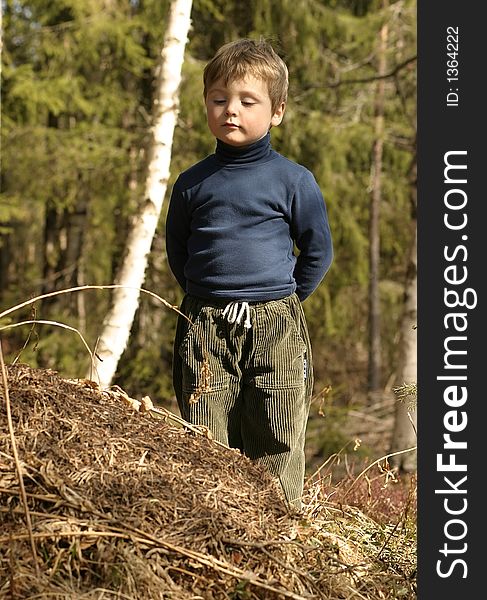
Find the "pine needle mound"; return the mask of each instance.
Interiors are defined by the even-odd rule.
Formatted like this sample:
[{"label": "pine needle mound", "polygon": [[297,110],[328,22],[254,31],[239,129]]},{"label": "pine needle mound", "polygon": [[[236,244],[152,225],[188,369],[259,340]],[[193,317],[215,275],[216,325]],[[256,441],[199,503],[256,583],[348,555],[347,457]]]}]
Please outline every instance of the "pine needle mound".
[{"label": "pine needle mound", "polygon": [[[315,507],[312,519],[288,511],[276,482],[265,471],[234,450],[226,449],[204,436],[147,412],[142,414],[122,402],[117,395],[100,391],[92,382],[65,380],[53,371],[18,365],[8,367],[7,390],[0,384],[0,598],[43,598],[76,599],[127,598],[135,600],[330,598],[409,598],[406,578],[366,559],[360,548],[333,533],[345,513]],[[18,458],[16,462],[7,415],[6,390],[8,394]],[[28,506],[24,502],[18,475],[20,466]]]}]

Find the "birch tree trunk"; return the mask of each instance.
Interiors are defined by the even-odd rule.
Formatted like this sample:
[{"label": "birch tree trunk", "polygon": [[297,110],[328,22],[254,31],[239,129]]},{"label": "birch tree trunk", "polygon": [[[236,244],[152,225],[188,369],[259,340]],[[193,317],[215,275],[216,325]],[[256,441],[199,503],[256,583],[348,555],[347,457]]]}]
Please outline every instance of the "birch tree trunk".
[{"label": "birch tree trunk", "polygon": [[191,0],[173,0],[170,7],[169,20],[157,70],[154,101],[152,111],[153,120],[151,145],[148,150],[148,170],[146,178],[143,207],[134,222],[127,241],[127,250],[116,283],[125,287],[114,290],[111,308],[104,321],[102,333],[98,343],[97,354],[100,360],[96,365],[98,379],[101,386],[106,387],[110,385],[116,372],[119,360],[127,344],[139,299],[152,242],[156,229],[164,199],[168,182],[173,134],[178,112],[178,90],[180,83],[185,47],[190,26]]}]

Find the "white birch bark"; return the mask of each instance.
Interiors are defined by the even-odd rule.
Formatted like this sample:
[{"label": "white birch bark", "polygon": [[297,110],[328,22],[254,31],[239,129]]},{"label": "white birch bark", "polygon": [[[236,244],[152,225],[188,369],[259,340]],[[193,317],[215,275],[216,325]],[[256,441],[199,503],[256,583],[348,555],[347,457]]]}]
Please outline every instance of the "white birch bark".
[{"label": "white birch bark", "polygon": [[190,19],[192,0],[173,0],[170,7],[169,20],[157,70],[154,100],[152,110],[152,140],[148,152],[148,165],[142,209],[135,219],[127,240],[126,253],[116,283],[125,287],[114,291],[111,308],[104,321],[96,352],[100,359],[97,363],[95,377],[103,388],[110,385],[116,372],[119,360],[128,342],[133,321],[139,302],[140,293],[139,289],[143,283],[152,241],[156,230],[168,183],[173,135],[178,113],[178,90],[180,83],[185,47],[190,27]]},{"label": "white birch bark", "polygon": [[[415,237],[410,259],[410,274],[407,284],[405,304],[401,327],[400,342],[402,355],[396,381],[398,386],[417,383],[417,333],[416,329],[417,319],[417,241]],[[394,426],[391,443],[391,452],[403,450],[417,445],[417,436],[415,430],[417,426],[417,411],[416,406],[409,408],[407,402],[397,401]],[[406,472],[412,472],[416,470],[416,452],[411,452],[391,457],[391,464]]]}]

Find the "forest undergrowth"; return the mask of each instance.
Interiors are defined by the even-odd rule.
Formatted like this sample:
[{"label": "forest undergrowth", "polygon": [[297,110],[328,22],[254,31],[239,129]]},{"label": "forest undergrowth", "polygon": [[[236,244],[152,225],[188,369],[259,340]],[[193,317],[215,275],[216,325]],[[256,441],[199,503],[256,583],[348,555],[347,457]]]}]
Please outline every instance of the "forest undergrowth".
[{"label": "forest undergrowth", "polygon": [[1,388],[0,432],[0,523],[0,598],[100,598],[104,596],[136,599],[259,598],[394,599],[415,597],[415,482],[394,482],[380,464],[371,466],[359,479],[351,477],[338,483],[331,482],[332,463],[307,482],[302,513],[289,513],[276,482],[262,469],[235,451],[223,447],[170,412],[153,406],[149,399],[135,400],[119,389],[102,391],[90,380],[67,380],[52,371],[17,364],[6,367]]}]

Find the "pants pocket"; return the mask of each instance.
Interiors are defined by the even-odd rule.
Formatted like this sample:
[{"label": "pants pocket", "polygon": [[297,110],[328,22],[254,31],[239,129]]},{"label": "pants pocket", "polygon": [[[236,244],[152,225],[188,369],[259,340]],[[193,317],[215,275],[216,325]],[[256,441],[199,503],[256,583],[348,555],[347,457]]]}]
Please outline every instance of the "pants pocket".
[{"label": "pants pocket", "polygon": [[307,346],[300,335],[296,324],[289,314],[285,306],[279,304],[269,315],[269,320],[265,329],[260,335],[264,336],[262,347],[263,349],[256,357],[254,364],[255,369],[253,381],[255,387],[273,389],[284,389],[304,387],[307,369]]},{"label": "pants pocket", "polygon": [[182,374],[182,388],[183,396],[187,398],[194,394],[201,393],[206,394],[227,389],[229,385],[229,374],[224,371],[222,364],[222,358],[224,354],[225,348],[221,338],[217,336],[217,328],[212,307],[202,306],[195,319],[182,339],[178,352],[181,362]]}]

